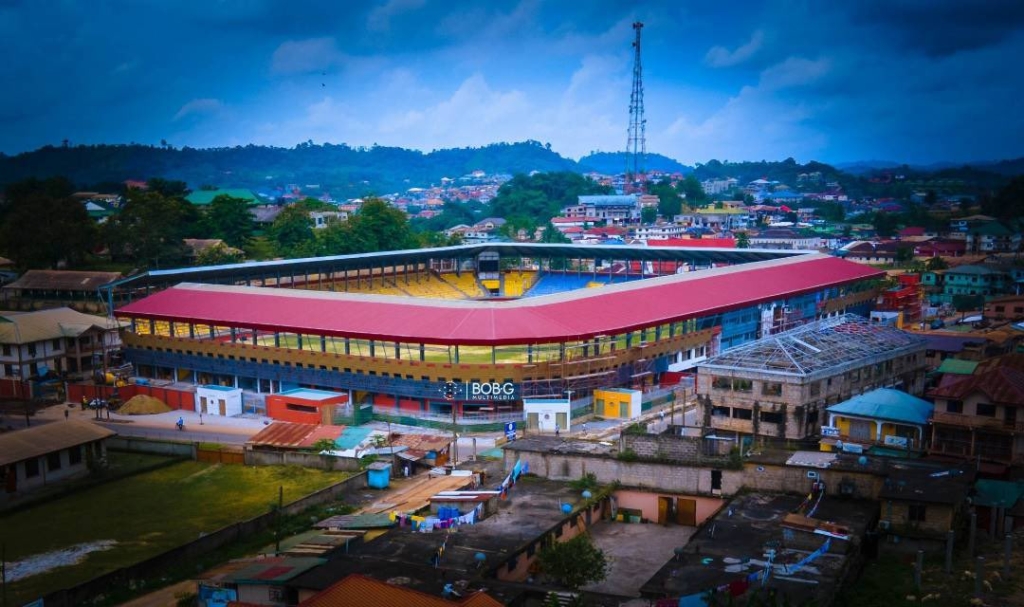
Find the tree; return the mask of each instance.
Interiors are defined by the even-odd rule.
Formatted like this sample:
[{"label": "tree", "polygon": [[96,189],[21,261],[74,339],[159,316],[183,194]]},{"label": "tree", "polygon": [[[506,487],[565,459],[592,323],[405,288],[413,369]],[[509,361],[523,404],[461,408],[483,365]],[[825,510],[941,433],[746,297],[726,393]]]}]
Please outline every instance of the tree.
[{"label": "tree", "polygon": [[736,247],[743,249],[749,248],[751,243],[750,242],[749,235],[745,232],[741,232],[737,234],[736,241]]},{"label": "tree", "polygon": [[157,193],[167,198],[183,198],[188,195],[189,191],[185,182],[178,180],[169,180],[161,178],[152,178],[147,181],[148,191]]},{"label": "tree", "polygon": [[942,257],[938,256],[933,256],[926,262],[925,267],[928,271],[934,271],[938,270],[947,269],[949,266],[948,262]]},{"label": "tree", "polygon": [[610,565],[603,551],[597,548],[593,543],[590,535],[584,532],[565,542],[556,542],[542,549],[537,556],[541,569],[560,583],[574,590],[586,584],[601,581],[606,577]]},{"label": "tree", "polygon": [[872,225],[876,233],[879,238],[888,239],[894,235],[898,226],[898,218],[891,214],[880,211],[875,213],[872,219]]},{"label": "tree", "polygon": [[1014,178],[993,197],[989,200],[983,200],[983,212],[1005,222],[1018,218],[1024,217],[1024,174]]},{"label": "tree", "polygon": [[314,247],[313,223],[307,211],[296,205],[289,205],[278,214],[268,231],[270,238],[274,241],[276,250],[279,255],[286,257],[303,257],[305,253],[311,251]]},{"label": "tree", "polygon": [[490,203],[491,214],[508,220],[511,216],[516,215],[527,217],[536,225],[540,225],[558,215],[564,207],[576,204],[579,195],[606,194],[613,192],[610,187],[601,185],[586,177],[573,172],[553,172],[530,175],[518,174],[500,187],[496,196]]},{"label": "tree", "polygon": [[980,310],[984,305],[984,296],[980,295],[968,295],[963,294],[959,295],[954,295],[952,299],[952,305],[956,311],[961,312],[961,323],[964,320],[967,312]]},{"label": "tree", "polygon": [[894,256],[894,264],[900,267],[904,266],[913,260],[913,245],[904,245],[896,248]]},{"label": "tree", "polygon": [[658,196],[659,200],[658,209],[658,213],[663,217],[671,219],[676,215],[680,214],[682,207],[682,199],[674,187],[667,180],[663,180],[650,185],[649,190],[651,194]]},{"label": "tree", "polygon": [[43,181],[31,180],[14,184],[8,188],[0,225],[0,251],[15,261],[19,268],[53,269],[64,263],[73,267],[80,264],[96,245],[98,232],[95,224],[89,216],[82,203],[70,197],[70,183],[63,179],[57,178]]},{"label": "tree", "polygon": [[179,197],[167,197],[158,190],[148,190],[130,189],[127,194],[127,202],[119,214],[109,220],[104,226],[104,234],[113,260],[130,261],[146,267],[153,267],[182,262],[187,256],[183,239],[189,236],[199,221],[200,215],[195,207]]},{"label": "tree", "polygon": [[543,232],[541,238],[541,242],[551,244],[571,244],[571,240],[554,227],[552,223],[548,222],[543,228]]},{"label": "tree", "polygon": [[644,207],[641,211],[641,222],[644,224],[653,224],[657,220],[658,214],[658,209],[655,207]]},{"label": "tree", "polygon": [[230,248],[222,244],[217,245],[208,247],[201,251],[196,257],[196,266],[206,266],[228,264],[241,262],[244,256],[234,248]]},{"label": "tree", "polygon": [[211,237],[223,239],[229,246],[242,248],[252,235],[254,229],[253,218],[246,200],[222,194],[215,197],[205,211],[204,216],[206,231]]},{"label": "tree", "polygon": [[690,174],[679,184],[678,188],[685,197],[688,205],[693,206],[699,205],[707,200],[707,197],[700,182],[695,175]]}]

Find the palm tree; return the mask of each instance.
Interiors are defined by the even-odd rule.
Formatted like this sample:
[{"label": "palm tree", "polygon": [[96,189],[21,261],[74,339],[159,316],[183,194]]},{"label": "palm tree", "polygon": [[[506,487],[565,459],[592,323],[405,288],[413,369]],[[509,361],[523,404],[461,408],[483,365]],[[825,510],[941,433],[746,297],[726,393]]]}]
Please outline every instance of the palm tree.
[{"label": "palm tree", "polygon": [[745,232],[741,232],[737,234],[736,243],[736,247],[744,249],[750,247],[750,242],[749,235]]}]

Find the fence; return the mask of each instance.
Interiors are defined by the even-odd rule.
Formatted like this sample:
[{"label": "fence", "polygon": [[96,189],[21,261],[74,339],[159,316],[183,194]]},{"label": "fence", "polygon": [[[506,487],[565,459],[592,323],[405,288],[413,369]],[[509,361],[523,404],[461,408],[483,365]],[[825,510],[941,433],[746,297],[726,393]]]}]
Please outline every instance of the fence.
[{"label": "fence", "polygon": [[[268,529],[274,524],[276,516],[275,512],[269,512],[248,520],[236,523],[135,564],[102,575],[72,587],[55,591],[43,597],[41,604],[51,607],[73,607],[90,603],[98,596],[108,594],[111,588],[134,587],[137,580],[165,575],[168,570],[214,551],[230,543]],[[324,489],[311,494],[284,506],[282,515],[295,515],[311,507],[339,499],[342,495],[367,487],[366,472],[362,472]]]},{"label": "fence", "polygon": [[118,387],[103,385],[81,384],[69,384],[67,390],[67,399],[72,402],[80,402],[83,397],[87,400],[98,398],[108,400],[114,397],[115,390],[117,393],[117,397],[125,401],[138,394],[145,394],[160,400],[173,409],[195,411],[195,393],[191,391],[173,389],[139,384],[134,384]]},{"label": "fence", "polygon": [[243,451],[241,447],[234,448],[214,447],[199,444],[195,451],[195,458],[197,461],[223,464],[246,464]]},{"label": "fence", "polygon": [[254,449],[248,449],[239,454],[244,458],[242,464],[256,466],[285,465],[292,465],[334,471],[358,471],[361,467],[360,460],[356,458],[331,456],[301,451],[278,451]]}]

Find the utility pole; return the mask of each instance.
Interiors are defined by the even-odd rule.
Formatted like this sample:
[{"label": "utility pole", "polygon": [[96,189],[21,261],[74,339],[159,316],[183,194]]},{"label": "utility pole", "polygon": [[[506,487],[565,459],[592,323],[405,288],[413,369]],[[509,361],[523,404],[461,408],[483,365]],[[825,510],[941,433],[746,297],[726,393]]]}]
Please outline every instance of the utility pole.
[{"label": "utility pole", "polygon": [[275,515],[275,555],[280,554],[280,549],[281,531],[280,527],[283,505],[283,485],[279,485],[279,495],[277,507]]}]

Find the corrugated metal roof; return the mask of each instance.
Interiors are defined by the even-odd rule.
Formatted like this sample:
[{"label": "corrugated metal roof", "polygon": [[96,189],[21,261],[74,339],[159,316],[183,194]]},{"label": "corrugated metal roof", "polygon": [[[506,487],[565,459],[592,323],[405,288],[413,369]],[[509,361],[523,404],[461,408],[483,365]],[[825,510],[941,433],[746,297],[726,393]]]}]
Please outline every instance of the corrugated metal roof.
[{"label": "corrugated metal roof", "polygon": [[347,427],[343,433],[335,440],[336,448],[340,450],[346,450],[353,449],[361,444],[373,431],[370,427],[356,427]]},{"label": "corrugated metal roof", "polygon": [[390,513],[366,513],[342,515],[333,516],[315,523],[314,527],[321,529],[368,529],[387,528],[394,527],[396,523],[390,519]]},{"label": "corrugated metal roof", "polygon": [[1024,370],[1007,367],[999,367],[988,371],[965,377],[949,384],[940,386],[932,391],[929,395],[934,398],[950,398],[958,400],[962,400],[970,394],[976,391],[985,395],[995,404],[1024,405]]},{"label": "corrugated metal roof", "polygon": [[117,433],[97,424],[76,420],[64,420],[0,434],[0,466],[6,465],[42,456],[49,453],[107,438]]},{"label": "corrugated metal roof", "polygon": [[1024,494],[1024,481],[1011,482],[987,479],[978,479],[975,484],[975,494],[973,498],[973,503],[982,506],[996,506],[1006,508],[1012,508]]},{"label": "corrugated metal roof", "polygon": [[867,418],[899,422],[924,426],[928,423],[934,408],[933,404],[902,391],[886,388],[881,388],[857,396],[827,408],[829,413],[842,414]]},{"label": "corrugated metal roof", "polygon": [[309,447],[319,439],[326,438],[336,441],[345,429],[345,426],[327,426],[311,424],[275,421],[249,439],[248,443],[257,446],[266,446],[284,448],[300,448]]},{"label": "corrugated metal roof", "polygon": [[403,605],[422,607],[501,607],[501,603],[483,592],[477,593],[458,601],[450,601],[409,588],[394,585],[358,574],[352,574],[314,596],[300,603],[298,607],[393,607]]},{"label": "corrugated metal roof", "polygon": [[65,337],[77,337],[90,330],[113,330],[121,326],[128,326],[125,322],[100,316],[84,314],[66,307],[30,312],[8,314],[0,317],[0,344],[25,344]]},{"label": "corrugated metal roof", "polygon": [[119,316],[182,321],[265,330],[444,344],[487,345],[541,343],[619,333],[668,322],[737,309],[865,279],[883,277],[885,272],[826,255],[813,254],[655,278],[555,295],[499,302],[436,300],[268,288],[183,283],[122,307]]},{"label": "corrugated metal roof", "polygon": [[117,272],[98,272],[54,270],[29,270],[17,280],[2,288],[7,289],[19,289],[69,291],[81,291],[96,292],[100,286],[121,278],[122,274]]},{"label": "corrugated metal roof", "polygon": [[243,567],[224,576],[222,581],[245,584],[256,584],[279,585],[305,572],[326,562],[326,559],[307,557],[272,557],[252,562]]},{"label": "corrugated metal roof", "polygon": [[976,361],[963,360],[950,358],[943,361],[936,372],[943,373],[969,375],[973,374],[979,363]]}]

